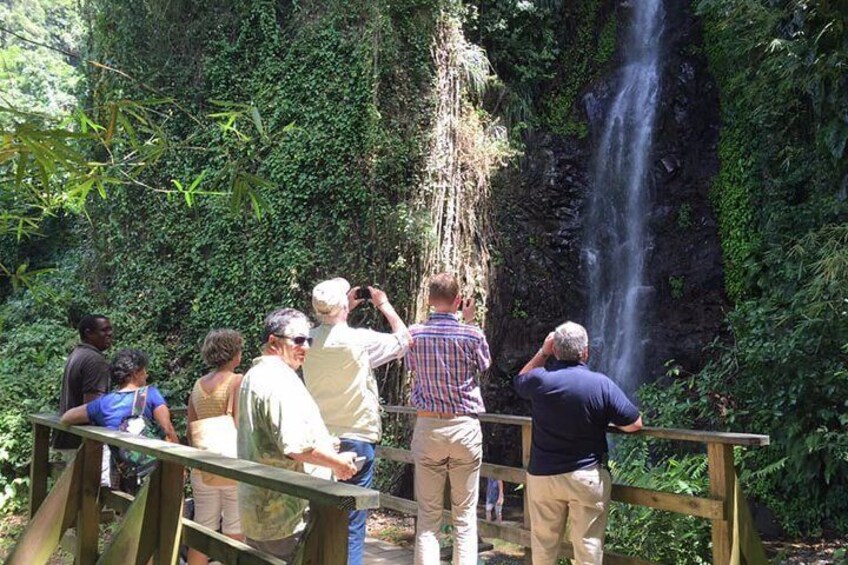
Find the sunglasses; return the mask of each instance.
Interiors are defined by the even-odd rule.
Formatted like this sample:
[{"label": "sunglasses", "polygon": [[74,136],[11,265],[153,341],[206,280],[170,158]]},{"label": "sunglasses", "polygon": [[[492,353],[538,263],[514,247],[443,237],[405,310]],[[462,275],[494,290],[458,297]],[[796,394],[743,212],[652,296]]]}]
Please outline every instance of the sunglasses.
[{"label": "sunglasses", "polygon": [[297,336],[293,337],[282,334],[273,334],[278,337],[287,339],[297,346],[302,346],[305,344],[312,345],[314,338],[306,336]]}]

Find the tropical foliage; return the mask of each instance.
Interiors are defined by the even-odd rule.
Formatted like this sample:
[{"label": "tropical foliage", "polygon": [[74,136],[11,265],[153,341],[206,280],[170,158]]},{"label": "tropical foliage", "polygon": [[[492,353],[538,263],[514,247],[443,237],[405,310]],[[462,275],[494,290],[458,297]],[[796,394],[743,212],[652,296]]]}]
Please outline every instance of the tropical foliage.
[{"label": "tropical foliage", "polygon": [[766,450],[749,450],[742,457],[744,489],[775,512],[789,533],[848,532],[848,445],[844,431],[848,422],[848,238],[848,154],[845,147],[848,134],[848,33],[845,8],[833,2],[703,0],[698,6],[705,20],[707,54],[722,91],[721,170],[713,190],[725,256],[726,287],[737,303],[727,320],[733,340],[715,344],[714,361],[700,374],[656,390],[652,419],[664,424],[764,432],[772,436],[772,445]]},{"label": "tropical foliage", "polygon": [[[173,401],[181,404],[188,386],[201,370],[196,345],[212,326],[236,326],[254,343],[261,314],[282,303],[305,307],[306,291],[318,277],[343,273],[357,283],[380,283],[411,314],[430,244],[438,245],[433,164],[445,155],[465,158],[450,169],[472,203],[464,216],[484,226],[462,240],[473,243],[485,230],[483,199],[493,167],[477,170],[471,155],[492,149],[487,163],[499,163],[512,152],[502,144],[501,123],[519,143],[528,128],[580,140],[587,130],[578,106],[579,96],[613,61],[621,9],[608,0],[557,1],[485,0],[469,2],[373,1],[180,0],[164,3],[88,0],[79,13],[71,0],[8,0],[0,5],[0,248],[0,405],[0,506],[19,503],[29,438],[24,414],[55,405],[61,360],[75,336],[70,326],[82,312],[98,310],[112,317],[119,344],[143,347],[153,355],[152,373]],[[770,433],[773,446],[738,456],[746,492],[773,511],[789,533],[848,532],[848,284],[848,72],[848,20],[842,2],[787,0],[698,0],[706,53],[721,93],[720,168],[712,193],[725,261],[725,284],[734,306],[727,316],[727,335],[707,352],[712,360],[701,374],[671,376],[641,392],[647,417],[654,424]],[[684,555],[688,563],[704,559],[708,542],[704,523],[618,506],[612,513],[611,546],[638,549],[659,562]],[[696,493],[704,489],[703,456],[626,442],[616,470],[624,482]],[[459,80],[444,73],[447,94],[455,84],[462,98],[440,105],[431,47],[446,20],[466,72]],[[431,136],[442,106],[456,113],[460,135]],[[403,390],[399,374],[386,383],[383,396],[398,400]],[[433,139],[460,140],[465,150],[437,152]],[[655,532],[670,532],[671,548],[654,545]]]},{"label": "tropical foliage", "polygon": [[[302,3],[286,7],[270,1],[176,2],[161,13],[146,4],[104,0],[84,4],[91,42],[82,53],[86,88],[69,120],[14,112],[2,137],[2,178],[6,241],[2,257],[11,274],[0,282],[13,297],[0,306],[0,348],[24,353],[37,332],[56,337],[35,362],[24,354],[8,356],[2,371],[2,400],[7,408],[0,422],[0,488],[15,489],[27,458],[27,412],[56,404],[56,377],[74,333],[67,328],[84,312],[97,310],[112,317],[118,346],[131,344],[152,354],[152,373],[172,402],[183,405],[187,388],[202,370],[196,348],[209,328],[227,326],[242,329],[248,336],[247,358],[254,353],[259,321],[266,312],[285,303],[305,308],[306,291],[318,276],[342,272],[356,283],[381,284],[399,306],[409,305],[415,289],[411,282],[426,217],[410,207],[412,191],[419,186],[424,147],[422,139],[432,102],[424,95],[433,79],[429,48],[439,10],[429,2],[377,3],[352,9],[347,3]],[[56,267],[34,286],[26,274],[45,266]],[[222,192],[226,198],[201,198]]]}]

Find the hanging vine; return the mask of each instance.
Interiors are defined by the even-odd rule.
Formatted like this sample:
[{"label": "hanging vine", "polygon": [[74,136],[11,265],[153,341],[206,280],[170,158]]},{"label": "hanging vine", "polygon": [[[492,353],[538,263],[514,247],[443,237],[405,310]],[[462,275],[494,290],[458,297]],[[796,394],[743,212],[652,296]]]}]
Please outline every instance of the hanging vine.
[{"label": "hanging vine", "polygon": [[[436,101],[433,111],[432,131],[427,155],[423,185],[415,204],[416,209],[428,211],[431,226],[423,251],[415,311],[416,320],[426,316],[426,282],[429,276],[440,271],[454,272],[458,277],[463,296],[475,296],[479,305],[485,304],[489,292],[490,242],[491,231],[489,197],[491,176],[511,155],[505,128],[480,107],[479,99],[495,78],[485,52],[465,39],[459,16],[446,9],[439,20],[432,50],[436,74],[434,88]],[[485,321],[485,313],[481,308],[480,323]]]}]

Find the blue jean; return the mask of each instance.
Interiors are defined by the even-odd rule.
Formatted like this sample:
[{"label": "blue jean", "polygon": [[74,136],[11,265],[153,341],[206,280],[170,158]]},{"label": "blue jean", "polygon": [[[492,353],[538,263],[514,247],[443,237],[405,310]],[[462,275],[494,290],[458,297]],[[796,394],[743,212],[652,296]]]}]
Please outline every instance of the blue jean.
[{"label": "blue jean", "polygon": [[[362,469],[350,479],[342,482],[362,487],[370,488],[372,484],[375,453],[375,444],[356,440],[341,438],[340,443],[340,452],[351,451],[357,453],[357,456],[365,456],[366,460]],[[364,556],[364,543],[366,532],[366,526],[368,514],[367,510],[350,511],[349,518],[348,551],[348,565],[362,565]]]}]

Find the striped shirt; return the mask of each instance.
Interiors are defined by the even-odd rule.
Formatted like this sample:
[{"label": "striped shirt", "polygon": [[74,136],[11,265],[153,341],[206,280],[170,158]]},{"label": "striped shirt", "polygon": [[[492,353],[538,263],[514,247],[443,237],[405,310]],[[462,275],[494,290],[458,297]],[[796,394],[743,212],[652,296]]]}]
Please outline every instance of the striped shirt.
[{"label": "striped shirt", "polygon": [[411,397],[411,404],[420,410],[462,414],[486,412],[477,379],[478,373],[487,370],[491,363],[489,348],[485,336],[479,327],[461,324],[454,313],[432,313],[426,323],[413,325],[410,329],[413,341],[406,356],[407,367],[415,376]]}]

